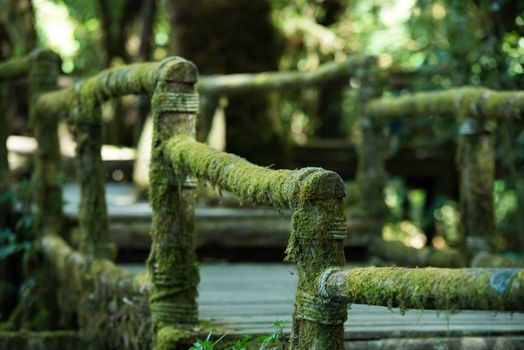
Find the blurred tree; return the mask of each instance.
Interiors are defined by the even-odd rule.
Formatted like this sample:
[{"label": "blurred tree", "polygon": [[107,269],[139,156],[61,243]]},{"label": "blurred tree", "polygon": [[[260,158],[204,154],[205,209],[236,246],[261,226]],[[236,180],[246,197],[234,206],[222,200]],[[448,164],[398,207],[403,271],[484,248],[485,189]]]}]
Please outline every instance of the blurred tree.
[{"label": "blurred tree", "polygon": [[2,24],[3,31],[11,49],[9,56],[20,56],[32,50],[37,44],[37,36],[34,24],[34,12],[32,2],[29,0],[5,0],[0,2],[0,20]]},{"label": "blurred tree", "polygon": [[[202,74],[219,74],[257,72],[277,69],[280,53],[277,43],[277,37],[270,18],[271,6],[268,0],[196,0],[192,1],[176,1],[170,2],[172,36],[171,41],[173,53],[184,57],[194,62]],[[271,94],[249,94],[251,95],[229,97],[226,112],[226,146],[228,151],[245,157],[251,161],[265,165],[286,163],[286,142],[281,130]]]},{"label": "blurred tree", "polygon": [[[348,84],[347,78],[330,82],[330,84],[319,89],[318,113],[317,126],[315,136],[320,137],[343,137],[344,135],[341,128],[343,115],[343,111],[342,107],[345,88]],[[322,16],[316,21],[324,26],[329,26],[337,23],[345,8],[344,4],[346,0],[327,0],[320,2],[322,11]]]}]

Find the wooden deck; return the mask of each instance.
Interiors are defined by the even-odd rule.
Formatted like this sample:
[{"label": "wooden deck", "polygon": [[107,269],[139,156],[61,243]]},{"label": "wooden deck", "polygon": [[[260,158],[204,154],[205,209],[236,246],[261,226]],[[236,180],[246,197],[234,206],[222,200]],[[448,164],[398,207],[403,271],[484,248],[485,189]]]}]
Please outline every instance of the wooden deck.
[{"label": "wooden deck", "polygon": [[[489,349],[504,345],[504,349],[524,349],[524,313],[502,313],[467,311],[449,315],[445,312],[410,310],[403,317],[397,309],[389,310],[384,307],[353,305],[349,311],[349,318],[345,325],[345,340],[353,348],[393,349],[397,348],[454,349],[459,345],[469,349]],[[286,331],[289,331],[297,278],[292,265],[276,264],[218,264],[201,264],[201,282],[199,288],[199,310],[200,318],[233,331],[229,334],[267,334],[273,331],[273,321],[278,320],[288,321]],[[126,269],[134,271],[144,271],[144,265],[125,265]]]},{"label": "wooden deck", "polygon": [[[219,207],[197,206],[195,213],[195,222],[196,244],[197,248],[225,249],[264,248],[278,249],[283,252],[287,245],[291,228],[291,211],[267,208],[239,207]],[[135,251],[148,251],[151,244],[149,233],[152,213],[149,203],[140,197],[132,185],[121,183],[108,183],[106,187],[106,194],[107,206],[110,223],[110,233],[113,240],[120,249]],[[64,213],[72,219],[77,219],[80,198],[79,187],[75,184],[64,185]],[[346,241],[346,246],[357,247],[366,247],[370,237],[363,235],[350,235]]]}]

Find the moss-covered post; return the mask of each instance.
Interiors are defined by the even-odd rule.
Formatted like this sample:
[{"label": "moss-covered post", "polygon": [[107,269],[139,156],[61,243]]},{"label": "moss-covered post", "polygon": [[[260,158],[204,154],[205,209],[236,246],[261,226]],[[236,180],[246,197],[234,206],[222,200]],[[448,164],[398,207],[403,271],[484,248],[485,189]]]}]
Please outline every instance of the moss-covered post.
[{"label": "moss-covered post", "polygon": [[464,248],[469,260],[479,252],[492,251],[493,247],[493,239],[495,235],[494,200],[493,190],[495,165],[495,154],[493,134],[489,128],[487,122],[478,117],[467,117],[462,119],[459,129],[457,165],[460,173],[460,193],[461,223],[464,235]]},{"label": "moss-covered post", "polygon": [[338,303],[321,297],[319,293],[319,282],[325,270],[331,268],[341,268],[345,263],[343,241],[346,236],[346,228],[343,208],[344,186],[342,181],[336,174],[328,172],[309,173],[304,180],[303,193],[308,194],[309,200],[305,201],[295,208],[292,218],[292,230],[290,244],[287,250],[287,260],[295,262],[297,267],[298,283],[290,344],[290,350],[323,349],[339,350],[344,348],[343,343],[344,323],[347,318],[347,303]]},{"label": "moss-covered post", "polygon": [[31,95],[29,113],[34,136],[39,144],[36,154],[36,163],[32,181],[37,209],[36,226],[38,230],[47,229],[61,233],[62,217],[62,183],[61,158],[58,137],[58,129],[57,125],[58,119],[53,116],[38,113],[36,102],[40,94],[50,90],[56,89],[60,59],[58,55],[48,50],[40,49],[32,52],[30,56],[31,62],[29,73],[29,80]]},{"label": "moss-covered post", "polygon": [[[383,223],[387,211],[384,199],[384,191],[386,176],[384,165],[382,143],[381,145],[382,130],[381,125],[375,120],[369,117],[365,111],[365,105],[372,99],[381,95],[382,91],[379,68],[376,57],[368,57],[363,66],[356,72],[356,76],[360,78],[361,86],[358,91],[361,137],[357,152],[358,162],[356,179],[359,190],[359,206],[363,209],[361,215],[364,220],[367,233],[372,237],[381,237]],[[363,234],[363,232],[358,232],[358,234]]]},{"label": "moss-covered post", "polygon": [[80,250],[85,254],[98,258],[114,259],[116,253],[115,246],[112,242],[109,235],[107,209],[105,194],[105,185],[106,171],[101,156],[101,151],[103,139],[100,107],[97,103],[95,96],[89,96],[80,93],[81,82],[77,83],[72,110],[72,116],[76,137],[76,171],[80,189],[79,225],[82,233],[80,245]]},{"label": "moss-covered post", "polygon": [[164,63],[160,71],[158,83],[152,98],[153,120],[153,135],[150,171],[150,201],[153,209],[152,228],[152,245],[148,263],[149,272],[154,286],[150,299],[153,333],[155,337],[154,346],[158,349],[168,348],[178,339],[188,334],[183,331],[188,330],[198,322],[198,309],[196,300],[199,275],[194,243],[194,227],[195,183],[184,174],[177,172],[162,153],[166,141],[175,134],[185,134],[195,138],[196,115],[199,103],[198,94],[193,91],[198,77],[197,69],[193,64],[180,58],[172,58]]}]

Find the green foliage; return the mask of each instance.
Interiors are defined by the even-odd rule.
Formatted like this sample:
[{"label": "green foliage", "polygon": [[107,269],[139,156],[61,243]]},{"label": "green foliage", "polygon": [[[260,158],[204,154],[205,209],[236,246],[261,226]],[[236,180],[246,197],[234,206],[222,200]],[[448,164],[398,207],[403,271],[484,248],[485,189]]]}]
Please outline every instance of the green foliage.
[{"label": "green foliage", "polygon": [[[284,344],[282,339],[286,322],[277,320],[273,324],[275,328],[274,332],[268,335],[257,337],[253,337],[250,335],[245,335],[241,338],[231,342],[222,345],[221,348],[225,348],[227,350],[247,350],[251,349],[266,350],[275,350],[280,348]],[[210,332],[205,340],[198,339],[189,350],[214,350],[219,343],[223,340],[226,335],[224,335],[214,342],[211,341],[212,334]]]}]

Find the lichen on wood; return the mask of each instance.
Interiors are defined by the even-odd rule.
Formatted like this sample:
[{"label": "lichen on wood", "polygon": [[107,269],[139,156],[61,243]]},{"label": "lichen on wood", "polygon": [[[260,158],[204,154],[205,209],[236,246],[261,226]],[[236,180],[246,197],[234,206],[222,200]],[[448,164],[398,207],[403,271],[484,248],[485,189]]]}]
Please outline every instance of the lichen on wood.
[{"label": "lichen on wood", "polygon": [[153,347],[160,349],[165,339],[160,335],[167,333],[162,329],[191,329],[198,321],[198,309],[196,301],[197,287],[199,280],[198,265],[194,245],[194,223],[195,187],[184,172],[174,171],[172,165],[163,157],[162,144],[174,134],[181,133],[195,136],[196,114],[198,107],[198,95],[194,93],[194,84],[198,76],[194,64],[179,58],[168,61],[167,68],[159,77],[159,81],[152,99],[153,119],[153,135],[150,171],[150,202],[153,209],[153,214],[151,231],[152,243],[150,255],[147,263],[153,286],[150,302],[152,318],[152,331],[154,335]]},{"label": "lichen on wood", "polygon": [[142,349],[149,348],[151,340],[149,304],[148,300],[152,287],[146,274],[135,275],[121,269],[108,260],[102,259],[92,259],[74,250],[58,235],[50,233],[44,236],[41,240],[42,251],[57,279],[58,283],[55,287],[60,301],[61,316],[68,326],[77,325],[80,331],[78,336],[92,349],[108,348],[113,349]]},{"label": "lichen on wood", "polygon": [[179,135],[171,138],[163,148],[164,155],[174,166],[179,168],[183,171],[194,175],[238,196],[242,202],[279,208],[295,208],[308,201],[325,198],[344,197],[345,189],[342,181],[336,173],[319,168],[306,168],[295,170],[275,170],[254,165],[242,158],[228,153],[218,151],[195,141],[186,135]]},{"label": "lichen on wood", "polygon": [[324,288],[327,297],[352,303],[385,306],[390,308],[399,307],[402,312],[408,309],[434,309],[447,310],[451,312],[462,310],[495,310],[520,311],[524,310],[524,269],[459,269],[417,268],[413,269],[394,267],[386,268],[366,267],[331,273],[327,279]]},{"label": "lichen on wood", "polygon": [[296,350],[317,349],[343,349],[344,329],[343,324],[347,317],[347,303],[343,301],[328,300],[321,297],[318,292],[318,284],[324,269],[336,267],[341,268],[345,263],[343,244],[343,238],[346,232],[342,197],[334,195],[331,199],[313,200],[307,201],[302,207],[295,209],[292,218],[292,231],[287,251],[287,260],[296,264],[298,281],[293,318],[293,325],[290,340],[290,349]]},{"label": "lichen on wood", "polygon": [[344,77],[348,78],[369,58],[366,56],[357,55],[351,56],[342,61],[326,63],[315,70],[310,72],[269,72],[246,74],[235,74],[216,76],[206,76],[202,77],[197,85],[197,90],[203,94],[227,95],[234,94],[239,94],[291,88],[300,88],[313,86],[330,80],[339,79]]},{"label": "lichen on wood", "polygon": [[524,91],[495,91],[484,88],[470,87],[462,87],[439,91],[414,93],[406,96],[382,98],[371,101],[366,108],[367,114],[374,118],[402,118],[426,115],[458,117],[460,116],[483,117],[494,120],[499,118],[512,120],[524,117]]}]

